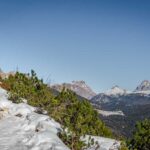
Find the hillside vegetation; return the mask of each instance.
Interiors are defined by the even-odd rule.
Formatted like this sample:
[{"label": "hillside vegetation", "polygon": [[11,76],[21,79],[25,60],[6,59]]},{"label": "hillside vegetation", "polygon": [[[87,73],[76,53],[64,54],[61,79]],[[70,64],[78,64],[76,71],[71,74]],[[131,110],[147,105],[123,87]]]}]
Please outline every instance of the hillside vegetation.
[{"label": "hillside vegetation", "polygon": [[133,137],[129,140],[128,145],[130,150],[150,150],[150,120],[146,119],[143,121],[141,121],[137,123],[135,127],[135,131],[133,133]]},{"label": "hillside vegetation", "polygon": [[15,75],[11,75],[7,78],[3,79],[0,79],[1,85],[3,88],[9,91],[9,99],[16,103],[19,103],[23,101],[23,99],[28,99],[27,103],[30,105],[41,108],[38,110],[46,110],[48,114],[52,117],[57,121],[63,125],[64,130],[60,132],[60,135],[59,135],[66,145],[70,147],[73,150],[80,150],[84,147],[92,145],[95,142],[92,140],[90,140],[88,145],[87,145],[82,141],[80,141],[80,137],[86,135],[91,135],[108,137],[112,137],[112,133],[99,118],[98,114],[93,108],[90,103],[86,100],[81,101],[77,98],[76,94],[69,90],[65,89],[63,89],[56,97],[51,90],[47,85],[43,83],[43,80],[39,79],[38,78],[35,72],[32,69],[31,74],[26,74],[17,72]]}]

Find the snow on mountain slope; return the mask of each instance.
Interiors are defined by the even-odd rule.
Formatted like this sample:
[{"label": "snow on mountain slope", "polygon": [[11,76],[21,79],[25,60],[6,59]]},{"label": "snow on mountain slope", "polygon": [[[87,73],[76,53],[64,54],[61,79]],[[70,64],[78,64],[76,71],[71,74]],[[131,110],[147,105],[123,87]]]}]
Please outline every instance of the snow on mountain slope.
[{"label": "snow on mountain slope", "polygon": [[105,92],[104,93],[104,94],[109,95],[123,95],[127,93],[127,91],[126,90],[119,87],[119,86],[115,86],[113,87],[109,90]]},{"label": "snow on mountain slope", "polygon": [[56,122],[52,119],[45,115],[38,114],[34,112],[36,108],[35,108],[23,103],[19,104],[14,104],[10,101],[7,98],[7,94],[5,90],[1,89],[0,90],[0,141],[0,149],[3,150],[48,150],[52,149],[53,150],[69,150],[58,137],[57,134],[61,129],[61,128],[60,124]]},{"label": "snow on mountain slope", "polygon": [[115,115],[124,116],[124,113],[121,111],[106,111],[98,109],[97,108],[98,113],[104,116],[108,116]]},{"label": "snow on mountain slope", "polygon": [[139,86],[138,85],[134,92],[135,93],[141,93],[146,94],[150,94],[150,81],[146,80],[142,81],[142,82]]},{"label": "snow on mountain slope", "polygon": [[89,137],[90,137],[95,140],[98,144],[91,147],[86,150],[119,150],[120,146],[120,142],[116,140],[108,138],[99,137],[95,136],[91,136],[87,135],[83,138],[83,140],[88,141]]}]

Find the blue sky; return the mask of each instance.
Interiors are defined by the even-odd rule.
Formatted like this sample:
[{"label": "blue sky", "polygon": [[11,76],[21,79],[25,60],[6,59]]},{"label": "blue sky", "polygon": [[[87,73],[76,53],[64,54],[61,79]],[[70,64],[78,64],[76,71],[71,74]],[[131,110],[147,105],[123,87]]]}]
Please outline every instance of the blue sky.
[{"label": "blue sky", "polygon": [[53,83],[70,82],[73,80],[84,80],[97,92],[104,91],[117,84],[132,91],[142,80],[146,79],[150,80],[150,0],[76,0],[0,0],[0,67],[5,71],[16,70],[17,66],[21,72],[28,72],[32,69],[34,69],[40,77]]}]

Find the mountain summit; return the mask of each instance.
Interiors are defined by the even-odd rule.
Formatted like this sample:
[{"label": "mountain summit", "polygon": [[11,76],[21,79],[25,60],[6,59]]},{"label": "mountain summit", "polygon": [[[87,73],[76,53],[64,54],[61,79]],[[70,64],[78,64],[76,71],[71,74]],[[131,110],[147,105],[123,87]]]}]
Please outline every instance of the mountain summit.
[{"label": "mountain summit", "polygon": [[[134,131],[134,126],[138,120],[143,120],[143,118],[150,118],[150,82],[146,80],[145,80],[137,87],[135,91],[131,92],[123,89],[117,86],[115,86],[111,89],[105,92],[106,93],[101,93],[93,97],[90,101],[95,107],[98,111],[100,115],[100,116],[107,126],[108,126],[118,135],[123,135],[126,137],[130,137],[132,134],[133,129]],[[107,116],[105,115],[109,113],[113,114],[114,115]],[[123,114],[125,115],[120,115],[116,116],[118,114]]]},{"label": "mountain summit", "polygon": [[77,94],[78,95],[83,97],[87,99],[91,99],[92,97],[96,95],[96,93],[87,85],[85,81],[81,80],[82,81],[73,81],[70,83],[56,84],[51,86],[52,88],[58,91],[61,91],[63,88],[64,87],[71,90]]},{"label": "mountain summit", "polygon": [[142,83],[136,88],[135,92],[146,91],[150,91],[150,81],[146,80],[142,81]]},{"label": "mountain summit", "polygon": [[104,93],[104,94],[109,95],[122,95],[126,94],[127,91],[124,89],[123,89],[116,85],[117,86],[114,86],[109,90],[105,92]]}]

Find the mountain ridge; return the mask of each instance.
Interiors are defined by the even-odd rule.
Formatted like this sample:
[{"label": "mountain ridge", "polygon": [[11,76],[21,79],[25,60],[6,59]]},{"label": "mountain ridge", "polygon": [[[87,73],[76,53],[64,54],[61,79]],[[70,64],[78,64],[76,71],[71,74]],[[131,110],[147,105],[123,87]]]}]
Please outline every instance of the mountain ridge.
[{"label": "mountain ridge", "polygon": [[123,89],[117,85],[113,86],[110,90],[105,91],[107,92],[102,92],[103,94],[110,95],[123,95],[127,93],[128,92],[124,89]]},{"label": "mountain ridge", "polygon": [[114,112],[119,111],[123,112],[124,116],[122,115],[116,116],[118,115],[105,116],[99,111],[100,118],[104,121],[106,125],[110,127],[114,132],[114,133],[118,135],[122,135],[126,137],[130,137],[132,134],[132,132],[137,121],[140,121],[144,119],[145,118],[150,118],[150,93],[148,87],[149,89],[149,81],[146,81],[146,83],[145,80],[138,86],[137,87],[138,91],[136,90],[135,90],[131,92],[127,92],[123,94],[114,94],[100,93],[98,94],[90,100],[90,101],[96,109],[109,112],[110,111]]},{"label": "mountain ridge", "polygon": [[147,95],[150,94],[150,81],[146,80],[144,80],[134,89],[136,90],[130,91],[129,91],[125,89],[120,87],[121,86],[116,85],[106,91],[98,93],[94,92],[90,86],[86,84],[87,83],[83,80],[75,80],[70,83],[65,83],[65,82],[61,84],[54,84],[50,86],[51,88],[56,90],[60,92],[63,88],[64,87],[69,89],[76,93],[78,95],[82,97],[90,100],[96,96],[101,95],[114,96],[125,95],[138,93],[136,94],[143,94]]},{"label": "mountain ridge", "polygon": [[92,90],[90,86],[87,85],[85,81],[81,80],[77,81],[73,81],[70,83],[55,84],[51,86],[50,87],[60,92],[63,88],[66,88],[71,90],[77,94],[78,95],[87,99],[91,99],[92,97],[96,95],[96,93]]}]

